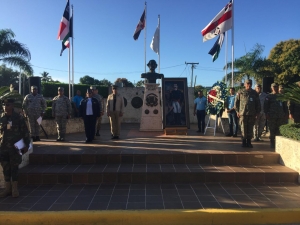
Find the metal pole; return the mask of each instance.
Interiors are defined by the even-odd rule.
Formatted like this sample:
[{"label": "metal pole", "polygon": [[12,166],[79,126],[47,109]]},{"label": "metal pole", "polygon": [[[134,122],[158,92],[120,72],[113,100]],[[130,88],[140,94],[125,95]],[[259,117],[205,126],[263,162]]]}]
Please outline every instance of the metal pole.
[{"label": "metal pole", "polygon": [[146,74],[146,36],[147,24],[146,26],[147,22],[147,2],[145,2],[145,24],[144,39],[144,68]]},{"label": "metal pole", "polygon": [[[69,37],[69,42],[68,57],[68,64],[69,80],[69,99],[71,99],[71,65],[70,61],[71,59],[70,50],[71,52],[70,46],[71,48],[70,43],[70,39]],[[69,18],[68,18],[70,22],[70,12],[69,14]],[[69,5],[69,13],[70,11],[70,3]]]},{"label": "metal pole", "polygon": [[234,1],[232,0],[232,30],[231,28],[232,32],[232,80],[231,84],[233,88],[234,81],[233,83],[234,75]]},{"label": "metal pole", "polygon": [[74,13],[73,4],[72,7],[72,97],[74,97]]},{"label": "metal pole", "polygon": [[19,81],[19,93],[21,96],[21,77],[22,75],[21,70],[20,68]]},{"label": "metal pole", "polygon": [[227,63],[228,59],[227,61],[228,46],[228,41],[227,32],[226,30],[225,37],[226,42],[225,51],[225,83],[227,86]]},{"label": "metal pole", "polygon": [[158,71],[160,74],[160,15],[158,15],[158,26],[159,32],[158,47],[158,64],[159,66]]}]

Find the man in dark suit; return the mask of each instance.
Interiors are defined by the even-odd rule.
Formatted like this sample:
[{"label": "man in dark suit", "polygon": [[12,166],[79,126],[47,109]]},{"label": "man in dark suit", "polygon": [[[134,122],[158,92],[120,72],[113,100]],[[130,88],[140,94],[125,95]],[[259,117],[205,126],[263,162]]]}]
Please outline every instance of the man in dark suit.
[{"label": "man in dark suit", "polygon": [[97,119],[100,117],[102,107],[101,106],[96,98],[92,97],[93,93],[91,89],[88,89],[86,94],[86,98],[81,101],[79,109],[80,115],[83,118],[84,122],[86,138],[86,143],[92,142],[93,138],[94,139],[96,124]]}]

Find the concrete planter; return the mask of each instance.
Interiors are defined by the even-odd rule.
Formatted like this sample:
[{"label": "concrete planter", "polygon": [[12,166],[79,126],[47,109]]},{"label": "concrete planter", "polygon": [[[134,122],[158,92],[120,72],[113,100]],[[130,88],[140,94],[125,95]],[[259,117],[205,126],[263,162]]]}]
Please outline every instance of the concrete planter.
[{"label": "concrete planter", "polygon": [[[288,138],[280,136],[276,136],[276,152],[280,154],[280,164],[281,164],[290,168],[300,173],[300,141],[295,140]],[[300,183],[300,176],[298,176],[298,183]]]}]

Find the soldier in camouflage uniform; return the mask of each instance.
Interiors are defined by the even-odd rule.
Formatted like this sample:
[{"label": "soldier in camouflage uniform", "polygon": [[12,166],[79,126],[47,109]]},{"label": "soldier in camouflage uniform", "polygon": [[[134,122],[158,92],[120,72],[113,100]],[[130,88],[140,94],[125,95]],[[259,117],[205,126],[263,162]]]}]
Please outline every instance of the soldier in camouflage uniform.
[{"label": "soldier in camouflage uniform", "polygon": [[38,90],[37,86],[31,86],[31,93],[25,96],[23,103],[23,108],[25,115],[26,117],[27,115],[30,131],[31,137],[33,141],[33,142],[38,141],[40,141],[39,135],[40,131],[40,127],[37,121],[38,117],[43,117],[46,108],[46,104],[45,100],[41,94],[38,94]]},{"label": "soldier in camouflage uniform", "polygon": [[255,123],[255,120],[257,116],[260,112],[261,111],[261,107],[259,97],[256,91],[255,91],[251,88],[252,84],[252,80],[248,79],[250,80],[246,80],[244,84],[245,88],[238,92],[236,96],[235,101],[234,107],[237,113],[237,115],[240,119],[240,123],[242,136],[242,147],[248,147],[253,148],[252,144],[251,143],[251,139],[253,136],[253,127]]},{"label": "soldier in camouflage uniform", "polygon": [[[19,94],[19,89],[17,84],[11,84],[10,87],[10,92],[7,93],[0,97],[0,103],[3,100],[10,98],[10,99],[14,99],[14,111],[18,113],[21,113],[22,111],[22,105],[23,99],[22,95]],[[2,110],[2,108],[0,111],[1,114]]]},{"label": "soldier in camouflage uniform", "polygon": [[57,123],[57,128],[58,136],[57,141],[65,141],[65,135],[66,131],[67,119],[69,119],[72,111],[72,109],[70,101],[64,94],[64,88],[62,87],[58,87],[58,96],[57,96],[53,98],[52,109],[52,116],[55,117],[56,125]]},{"label": "soldier in camouflage uniform", "polygon": [[[22,154],[27,152],[30,142],[30,138],[28,129],[24,118],[19,114],[15,112],[13,107],[14,99],[7,99],[3,101],[2,105],[4,113],[0,117],[0,160],[3,171],[5,182],[5,189],[0,193],[0,197],[5,197],[12,194],[13,197],[19,197],[18,187],[17,189],[18,181],[18,167],[22,160]],[[13,145],[17,142],[23,138],[24,143],[26,147],[20,150],[19,150]]]},{"label": "soldier in camouflage uniform", "polygon": [[94,135],[99,136],[100,136],[100,133],[99,132],[101,128],[101,123],[104,110],[104,100],[103,96],[99,95],[98,92],[98,88],[97,90],[96,86],[90,86],[90,89],[94,90],[93,91],[93,97],[96,98],[99,103],[100,111],[101,111],[100,116],[100,118],[99,116],[97,120],[96,124],[97,122],[96,129],[96,134]]},{"label": "soldier in camouflage uniform", "polygon": [[255,122],[254,131],[254,141],[262,141],[261,136],[265,126],[266,121],[266,117],[264,111],[264,102],[267,95],[266,93],[262,92],[262,87],[260,84],[256,84],[255,89],[256,92],[258,93],[261,106],[261,111],[257,117]]},{"label": "soldier in camouflage uniform", "polygon": [[279,94],[279,90],[278,85],[277,83],[272,83],[271,85],[272,93],[268,94],[265,100],[264,107],[264,111],[266,115],[268,122],[270,133],[270,144],[271,148],[275,148],[275,137],[276,135],[280,135],[279,127],[284,124],[285,124],[285,122],[288,117],[288,111],[286,103],[276,99]]}]

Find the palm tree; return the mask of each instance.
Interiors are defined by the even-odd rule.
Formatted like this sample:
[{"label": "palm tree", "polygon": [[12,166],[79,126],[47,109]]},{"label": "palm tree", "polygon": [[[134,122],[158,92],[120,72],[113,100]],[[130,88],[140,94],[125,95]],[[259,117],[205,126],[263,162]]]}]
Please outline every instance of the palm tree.
[{"label": "palm tree", "polygon": [[33,70],[29,62],[31,58],[31,55],[29,49],[23,44],[15,40],[14,39],[15,35],[11,29],[1,29],[0,32],[0,61],[11,65],[20,67],[22,70],[30,74],[33,74]]},{"label": "palm tree", "polygon": [[49,73],[45,71],[41,73],[42,76],[41,81],[45,82],[49,82],[52,81],[52,77],[48,75],[50,74]]},{"label": "palm tree", "polygon": [[[234,74],[233,78],[235,83],[240,82],[241,82],[243,78],[244,78],[248,79],[253,78],[258,82],[262,82],[263,77],[274,76],[270,69],[274,66],[272,62],[264,57],[262,57],[263,49],[264,51],[264,46],[259,44],[256,44],[252,50],[245,55],[239,58],[235,59],[234,64]],[[229,73],[227,75],[227,80],[230,80],[232,75],[233,74]],[[227,69],[232,67],[232,63],[230,61],[227,65]]]}]

